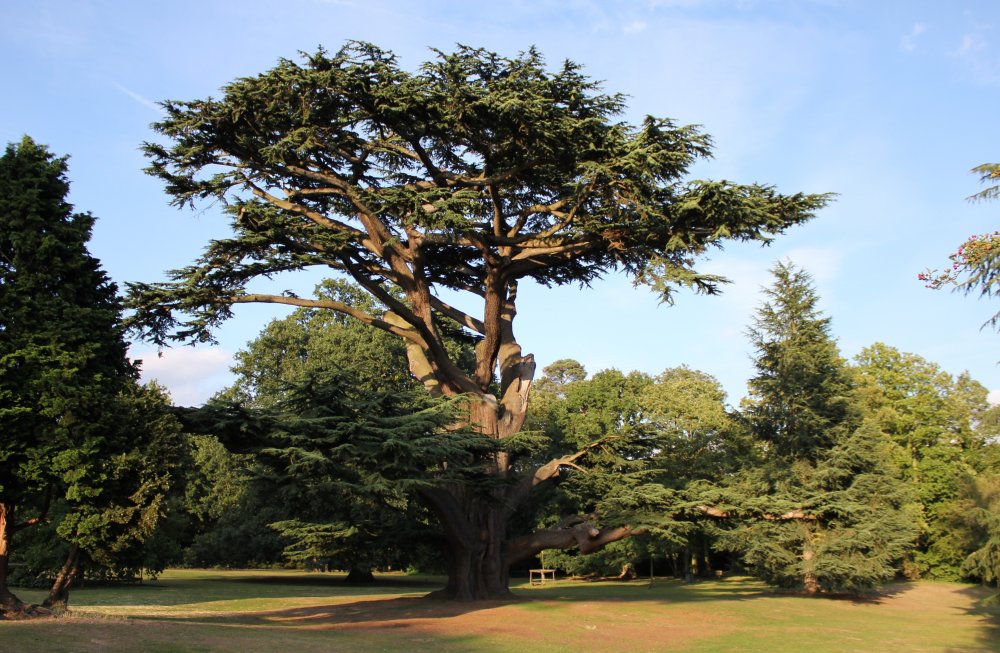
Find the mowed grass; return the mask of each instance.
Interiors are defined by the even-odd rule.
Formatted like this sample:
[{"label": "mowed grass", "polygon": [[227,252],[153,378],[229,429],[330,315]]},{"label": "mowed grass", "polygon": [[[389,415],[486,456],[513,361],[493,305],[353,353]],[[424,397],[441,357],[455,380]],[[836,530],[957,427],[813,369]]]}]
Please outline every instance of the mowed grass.
[{"label": "mowed grass", "polygon": [[[750,579],[734,578],[685,585],[675,581],[598,582],[560,581],[541,587],[515,585],[516,601],[463,604],[422,598],[441,580],[384,574],[373,587],[348,587],[335,576],[306,572],[171,570],[154,582],[128,587],[94,587],[73,591],[70,615],[62,618],[0,623],[0,652],[132,652],[230,651],[241,652],[371,652],[375,651],[503,653],[604,651],[739,652],[951,652],[1000,651],[1000,608],[987,590],[969,585],[927,582],[896,584],[876,599],[863,601],[805,597],[777,593]],[[22,599],[38,601],[42,593],[22,590]]]}]

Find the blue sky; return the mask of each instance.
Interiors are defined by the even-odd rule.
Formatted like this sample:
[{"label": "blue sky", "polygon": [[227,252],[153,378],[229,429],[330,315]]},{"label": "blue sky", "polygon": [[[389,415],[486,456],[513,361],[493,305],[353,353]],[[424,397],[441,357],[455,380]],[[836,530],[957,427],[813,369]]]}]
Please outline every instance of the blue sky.
[{"label": "blue sky", "polygon": [[[567,357],[579,359],[591,372],[608,367],[654,373],[685,363],[720,379],[734,404],[743,396],[753,363],[745,332],[775,260],[790,259],[811,273],[845,357],[877,341],[924,356],[954,374],[966,370],[1000,396],[1000,335],[979,328],[997,307],[972,297],[925,289],[915,276],[926,267],[943,267],[950,252],[969,235],[997,229],[1000,203],[969,204],[964,198],[980,189],[970,167],[1000,160],[1000,4],[993,1],[768,0],[521,0],[487,3],[385,0],[188,1],[162,3],[86,0],[0,1],[0,140],[6,144],[27,134],[70,158],[71,202],[99,218],[90,248],[117,282],[162,280],[163,271],[190,263],[210,238],[225,235],[225,222],[210,204],[193,211],[171,208],[159,182],[144,174],[139,144],[154,137],[148,125],[159,117],[157,100],[205,98],[235,77],[252,75],[319,45],[335,50],[347,39],[368,40],[393,51],[412,69],[432,56],[429,47],[449,50],[458,42],[511,55],[536,45],[554,66],[568,58],[578,62],[609,91],[630,95],[627,119],[636,121],[649,114],[702,125],[715,139],[715,157],[693,170],[696,177],[775,184],[783,192],[836,192],[839,199],[810,223],[794,229],[766,249],[736,245],[714,253],[702,268],[734,280],[721,298],[680,293],[674,306],[660,306],[653,295],[614,275],[588,289],[522,289],[516,334],[542,365]],[[219,334],[220,346],[170,349],[160,359],[149,346],[136,342],[132,354],[145,360],[145,375],[165,382],[179,404],[199,403],[227,383],[230,357],[282,310],[243,306]],[[317,279],[313,277],[278,279],[277,286],[308,293]]]}]

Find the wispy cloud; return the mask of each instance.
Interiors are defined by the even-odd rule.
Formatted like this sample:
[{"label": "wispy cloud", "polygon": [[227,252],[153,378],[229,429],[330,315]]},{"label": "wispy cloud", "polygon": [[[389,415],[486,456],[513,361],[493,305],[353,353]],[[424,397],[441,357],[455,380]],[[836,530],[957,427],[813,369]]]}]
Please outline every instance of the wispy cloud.
[{"label": "wispy cloud", "polygon": [[918,39],[926,32],[926,28],[923,24],[915,23],[910,32],[902,37],[900,41],[900,47],[903,51],[912,52],[916,50],[918,45]]},{"label": "wispy cloud", "polygon": [[706,0],[650,0],[649,4],[650,8],[664,7],[671,8],[691,8],[706,4]]},{"label": "wispy cloud", "polygon": [[217,347],[201,348],[182,347],[163,351],[159,356],[155,350],[142,350],[129,353],[132,358],[142,360],[142,381],[156,380],[167,389],[176,405],[200,405],[232,381],[229,369],[232,363],[232,354]]},{"label": "wispy cloud", "polygon": [[137,103],[150,109],[161,115],[164,114],[163,109],[155,102],[143,96],[112,80],[111,83],[117,90],[129,97]]},{"label": "wispy cloud", "polygon": [[624,25],[622,29],[624,34],[635,34],[644,31],[649,26],[644,20],[634,20]]},{"label": "wispy cloud", "polygon": [[951,53],[955,58],[964,63],[973,79],[977,83],[987,85],[1000,84],[1000,58],[984,34],[985,28],[978,31],[965,33],[962,37],[960,43]]},{"label": "wispy cloud", "polygon": [[977,57],[986,50],[986,43],[982,36],[977,34],[965,34],[962,38],[961,45],[956,49],[956,54],[961,57]]}]

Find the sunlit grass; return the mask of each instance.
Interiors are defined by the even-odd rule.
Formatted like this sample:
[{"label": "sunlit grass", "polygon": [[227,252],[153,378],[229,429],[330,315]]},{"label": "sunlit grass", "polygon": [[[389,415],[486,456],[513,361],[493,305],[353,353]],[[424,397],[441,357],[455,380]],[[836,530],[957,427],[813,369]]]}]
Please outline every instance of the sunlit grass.
[{"label": "sunlit grass", "polygon": [[[0,651],[319,651],[422,651],[504,653],[622,650],[700,652],[738,651],[832,653],[846,651],[1000,652],[1000,607],[984,600],[990,592],[973,586],[943,583],[900,584],[874,600],[820,599],[776,593],[754,579],[737,578],[691,584],[668,580],[620,582],[559,581],[535,587],[515,582],[515,601],[462,604],[420,598],[439,585],[442,579],[384,574],[373,586],[348,586],[335,576],[291,571],[244,571],[171,570],[154,582],[122,587],[88,587],[73,592],[69,618],[0,624]],[[21,598],[40,601],[42,593],[24,590]]]}]

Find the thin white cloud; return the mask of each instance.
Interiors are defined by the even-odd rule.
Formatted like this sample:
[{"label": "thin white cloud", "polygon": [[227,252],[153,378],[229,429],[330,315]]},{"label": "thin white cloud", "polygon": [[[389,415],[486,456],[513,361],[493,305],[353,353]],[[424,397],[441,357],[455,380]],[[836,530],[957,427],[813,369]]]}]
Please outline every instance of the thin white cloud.
[{"label": "thin white cloud", "polygon": [[992,405],[996,405],[1000,404],[1000,389],[994,389],[989,392],[987,398],[988,402]]},{"label": "thin white cloud", "polygon": [[176,405],[200,405],[232,381],[229,369],[232,363],[232,353],[216,347],[180,347],[163,350],[160,356],[155,350],[142,350],[130,353],[131,358],[142,360],[142,381],[155,380],[167,389]]},{"label": "thin white cloud", "polygon": [[639,20],[633,20],[623,26],[623,33],[628,34],[637,34],[647,29],[648,25],[645,21]]},{"label": "thin white cloud", "polygon": [[956,54],[961,57],[969,57],[976,56],[984,50],[986,45],[984,40],[980,35],[974,34],[967,34],[962,37],[962,43],[956,51]]},{"label": "thin white cloud", "polygon": [[164,113],[163,109],[155,102],[143,96],[112,80],[111,83],[115,88],[139,104],[152,110],[161,115],[165,114]]},{"label": "thin white cloud", "polygon": [[926,33],[926,28],[923,24],[917,23],[912,28],[910,32],[901,38],[900,47],[903,51],[912,52],[916,50],[918,45],[918,40],[922,34]]},{"label": "thin white cloud", "polygon": [[706,4],[705,0],[650,0],[649,5],[652,10],[659,7],[676,8],[691,8]]},{"label": "thin white cloud", "polygon": [[1000,84],[1000,59],[990,44],[981,31],[963,34],[960,44],[952,51],[952,55],[958,60],[964,63],[974,81],[979,84],[988,85]]}]

